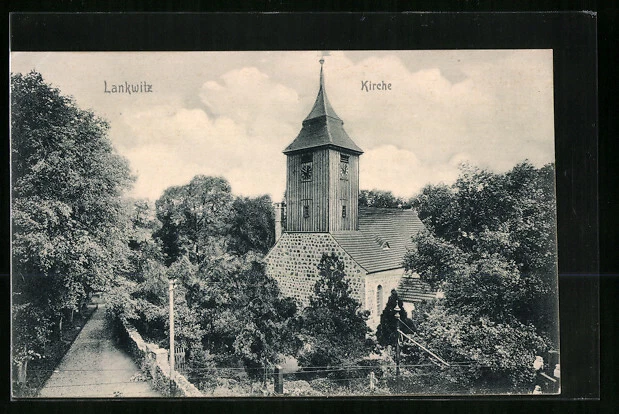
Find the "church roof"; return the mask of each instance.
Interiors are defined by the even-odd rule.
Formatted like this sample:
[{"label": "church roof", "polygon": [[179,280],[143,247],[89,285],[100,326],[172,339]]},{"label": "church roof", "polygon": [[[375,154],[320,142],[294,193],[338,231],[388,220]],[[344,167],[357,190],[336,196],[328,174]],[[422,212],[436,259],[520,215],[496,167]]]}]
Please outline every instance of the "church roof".
[{"label": "church roof", "polygon": [[406,302],[419,302],[425,300],[431,300],[436,298],[436,293],[431,290],[431,288],[418,277],[409,277],[406,276],[401,278],[400,282],[396,290],[397,290],[399,298]]},{"label": "church roof", "polygon": [[318,94],[312,109],[304,121],[306,121],[317,118],[323,116],[327,116],[332,118],[336,120],[342,121],[335,112],[332,107],[327,97],[326,91],[324,85],[324,80],[323,67],[321,62],[319,89]]},{"label": "church roof", "polygon": [[322,65],[324,61],[321,58],[320,82],[318,94],[314,104],[310,112],[303,122],[301,131],[292,143],[283,151],[285,154],[317,147],[330,146],[348,150],[358,154],[364,153],[352,140],[343,128],[343,122],[334,111],[327,97],[324,81],[323,69]]},{"label": "church roof", "polygon": [[369,273],[373,273],[383,271],[402,268],[404,256],[408,249],[414,247],[410,238],[424,227],[415,211],[399,209],[359,207],[359,231],[340,231],[331,233],[340,246],[362,267]]}]

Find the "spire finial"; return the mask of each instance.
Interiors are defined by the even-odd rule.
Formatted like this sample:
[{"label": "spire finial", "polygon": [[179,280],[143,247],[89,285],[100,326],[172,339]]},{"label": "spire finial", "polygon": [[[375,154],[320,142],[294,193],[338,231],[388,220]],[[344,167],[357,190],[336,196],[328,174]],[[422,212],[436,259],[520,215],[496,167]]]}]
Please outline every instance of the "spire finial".
[{"label": "spire finial", "polygon": [[321,65],[320,72],[320,88],[323,89],[324,89],[324,79],[323,70],[324,58],[324,54],[319,61],[320,65]]}]

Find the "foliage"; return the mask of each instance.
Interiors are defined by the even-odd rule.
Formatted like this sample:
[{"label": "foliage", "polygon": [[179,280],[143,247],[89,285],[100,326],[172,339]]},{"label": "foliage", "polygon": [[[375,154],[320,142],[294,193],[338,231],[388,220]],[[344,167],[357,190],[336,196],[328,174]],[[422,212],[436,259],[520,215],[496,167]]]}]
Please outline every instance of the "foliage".
[{"label": "foliage", "polygon": [[60,91],[45,83],[41,75],[33,71],[25,75],[11,74],[11,152],[12,160],[13,282],[14,326],[15,340],[20,344],[13,356],[18,359],[39,354],[53,327],[60,332],[63,317],[79,309],[90,293],[108,286],[115,272],[124,270],[127,241],[124,224],[126,211],[120,197],[132,180],[126,160],[115,153],[107,136],[108,124],[91,112],[80,109],[72,98],[61,95]]},{"label": "foliage", "polygon": [[41,307],[35,305],[31,302],[27,302],[22,304],[17,304],[13,306],[12,315],[14,321],[13,336],[13,361],[20,363],[30,360],[41,358],[46,345],[50,341],[49,337],[51,332],[51,320]]},{"label": "foliage", "polygon": [[418,248],[405,255],[406,270],[417,272],[424,281],[444,292],[444,299],[423,314],[416,313],[419,334],[447,359],[471,364],[469,369],[463,370],[460,380],[488,387],[492,381],[507,388],[530,385],[532,361],[536,355],[558,345],[557,294],[554,182],[552,164],[538,169],[525,161],[503,175],[467,166],[463,167],[461,175],[454,185],[427,186],[413,202],[427,229],[413,238]]},{"label": "foliage", "polygon": [[410,208],[411,204],[409,200],[404,200],[403,198],[394,196],[391,191],[385,191],[375,189],[371,190],[360,190],[358,201],[359,206],[364,207],[393,208]]},{"label": "foliage", "polygon": [[150,260],[145,264],[142,274],[142,280],[137,282],[126,279],[119,279],[114,287],[108,293],[107,311],[111,316],[124,322],[132,324],[146,339],[163,344],[167,338],[168,324],[168,283],[166,269],[162,264],[156,261]]},{"label": "foliage", "polygon": [[152,235],[160,229],[161,224],[156,217],[154,208],[148,200],[134,200],[129,202],[128,210],[130,223],[128,232],[129,234],[128,248],[128,264],[125,276],[134,281],[140,281],[144,280],[145,268],[150,261],[162,262],[162,254],[160,244]]},{"label": "foliage", "polygon": [[222,254],[226,249],[226,236],[228,232],[233,200],[229,183],[224,178],[199,175],[191,180],[188,185],[171,187],[165,190],[163,195],[156,201],[156,214],[161,224],[161,228],[155,232],[155,236],[161,243],[166,265],[170,265],[183,256],[187,256],[193,264],[199,264],[207,258]]},{"label": "foliage", "polygon": [[255,198],[239,197],[234,200],[232,207],[233,212],[230,226],[228,250],[234,254],[243,255],[250,251],[266,254],[275,242],[275,214],[272,201],[268,195]]},{"label": "foliage", "polygon": [[368,354],[372,345],[366,341],[368,312],[360,310],[361,304],[352,297],[350,287],[344,271],[344,263],[334,254],[323,254],[318,267],[320,276],[314,287],[314,292],[308,307],[303,312],[301,323],[301,330],[305,337],[307,345],[306,350],[299,355],[299,364],[307,367],[341,365],[354,361]]},{"label": "foliage", "polygon": [[220,362],[229,364],[233,361],[241,361],[251,375],[260,373],[257,369],[278,362],[281,354],[293,352],[295,346],[291,329],[291,323],[297,311],[296,303],[291,298],[281,298],[276,281],[266,276],[263,264],[250,260],[242,260],[233,256],[227,256],[213,260],[202,268],[187,281],[187,302],[196,314],[204,334],[202,341],[205,350],[218,357]]},{"label": "foliage", "polygon": [[386,305],[380,316],[380,322],[377,328],[376,334],[378,343],[383,346],[394,345],[397,337],[397,323],[398,319],[395,317],[396,313],[395,309],[397,305],[400,309],[398,313],[401,320],[409,326],[413,324],[409,319],[406,311],[403,307],[403,301],[399,298],[396,290],[394,288],[391,292]]},{"label": "foliage", "polygon": [[[440,304],[422,314],[416,314],[418,330],[418,334],[423,340],[425,346],[452,363],[451,367],[445,368],[446,372],[436,372],[443,377],[438,383],[450,388],[457,384],[459,388],[482,390],[489,392],[510,392],[528,390],[536,377],[532,362],[539,351],[547,346],[546,342],[537,334],[534,325],[525,325],[519,322],[505,323],[497,322],[485,316],[477,316],[454,312],[446,305]],[[419,352],[415,362],[430,363],[429,355]]]},{"label": "foliage", "polygon": [[189,360],[197,365],[192,368],[191,375],[198,378],[200,365],[205,369],[216,365],[237,367],[238,363],[247,368],[248,374],[252,376],[260,374],[259,368],[278,362],[282,354],[293,354],[296,349],[292,327],[297,308],[295,302],[289,298],[281,298],[276,282],[265,274],[263,265],[250,258],[244,259],[229,254],[206,262],[200,268],[184,256],[166,269],[161,263],[149,262],[144,275],[144,280],[138,283],[127,281],[110,295],[110,313],[112,317],[131,323],[147,338],[166,347],[169,341],[168,308],[168,279],[175,279],[174,301],[175,317],[175,340],[189,349]]},{"label": "foliage", "polygon": [[275,281],[267,277],[260,260],[274,242],[274,212],[269,196],[253,198],[234,197],[226,180],[217,177],[195,176],[188,185],[168,188],[156,203],[154,214],[146,201],[138,200],[131,205],[130,260],[131,270],[113,293],[110,314],[113,318],[130,322],[148,339],[167,347],[168,340],[168,279],[174,279],[175,339],[189,350],[188,355],[189,361],[197,366],[191,368],[190,376],[198,379],[200,366],[206,369],[215,365],[235,367],[240,364],[246,367],[250,375],[259,374],[258,368],[278,362],[282,354],[295,352],[298,345],[290,329],[298,308],[293,300],[281,298]]}]

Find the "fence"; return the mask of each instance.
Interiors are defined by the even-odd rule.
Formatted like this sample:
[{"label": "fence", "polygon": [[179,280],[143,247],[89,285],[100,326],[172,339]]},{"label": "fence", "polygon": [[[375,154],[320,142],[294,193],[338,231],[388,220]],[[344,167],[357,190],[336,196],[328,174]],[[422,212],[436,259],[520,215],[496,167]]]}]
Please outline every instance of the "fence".
[{"label": "fence", "polygon": [[175,347],[175,351],[174,356],[175,362],[174,366],[176,371],[177,371],[183,375],[187,375],[188,371],[187,362],[186,363],[187,348],[181,344],[177,344]]},{"label": "fence", "polygon": [[[239,366],[225,367],[208,365],[197,368],[189,363],[187,350],[181,341],[175,345],[175,368],[207,396],[245,396],[268,395],[307,396],[326,396],[417,394],[467,394],[473,391],[458,384],[457,378],[461,371],[469,369],[487,369],[487,367],[475,362],[447,362],[404,332],[400,331],[402,342],[407,341],[431,357],[425,363],[411,364],[399,364],[399,376],[395,362],[378,359],[370,359],[362,361],[358,365],[338,366],[320,366],[305,367],[299,370],[286,370],[278,366],[270,366],[251,368]],[[543,391],[550,393],[557,392],[552,388],[546,385]],[[475,393],[496,392],[496,390],[485,390],[475,389]],[[442,377],[449,377],[450,381],[441,381]],[[551,379],[554,386],[558,381]],[[445,383],[451,388],[445,390]]]}]

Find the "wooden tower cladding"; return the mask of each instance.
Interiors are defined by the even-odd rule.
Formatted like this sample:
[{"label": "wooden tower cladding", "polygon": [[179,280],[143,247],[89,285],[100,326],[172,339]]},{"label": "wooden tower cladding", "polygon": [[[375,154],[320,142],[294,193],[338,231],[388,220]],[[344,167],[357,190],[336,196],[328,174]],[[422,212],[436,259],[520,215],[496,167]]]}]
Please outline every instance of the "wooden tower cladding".
[{"label": "wooden tower cladding", "polygon": [[346,230],[358,230],[359,163],[359,155],[337,149],[325,147],[289,155],[287,159],[287,232],[326,232]]},{"label": "wooden tower cladding", "polygon": [[358,230],[359,159],[363,151],[350,139],[343,127],[343,122],[337,115],[329,103],[324,86],[324,78],[321,58],[320,85],[318,95],[310,113],[303,122],[302,128],[298,136],[284,151],[287,156],[287,232],[314,232],[353,231]]}]

